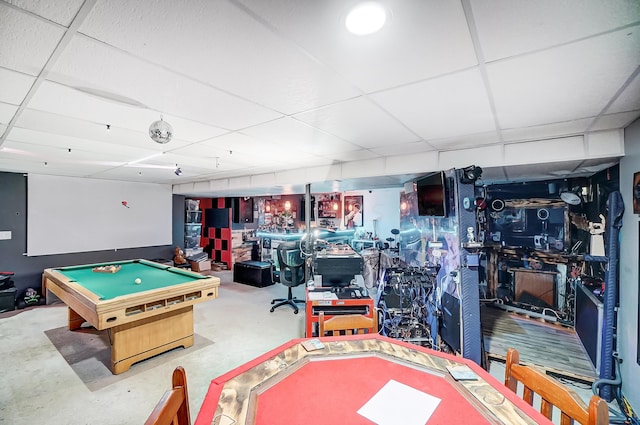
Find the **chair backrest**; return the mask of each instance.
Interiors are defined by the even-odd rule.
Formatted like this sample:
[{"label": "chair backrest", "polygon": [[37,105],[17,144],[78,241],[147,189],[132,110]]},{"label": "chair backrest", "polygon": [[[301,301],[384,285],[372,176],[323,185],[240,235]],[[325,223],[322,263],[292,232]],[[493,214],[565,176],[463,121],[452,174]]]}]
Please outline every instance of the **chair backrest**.
[{"label": "chair backrest", "polygon": [[189,407],[188,393],[186,377],[186,372],[180,365],[173,371],[172,380],[172,389],[165,392],[163,396],[147,419],[144,425],[191,425]]},{"label": "chair backrest", "polygon": [[297,286],[304,282],[304,261],[301,256],[300,248],[297,242],[286,242],[279,244],[276,248],[280,273],[280,282],[285,285],[290,286]]},{"label": "chair backrest", "polygon": [[326,320],[323,310],[319,314],[319,336],[325,336],[326,331],[331,335],[339,335],[341,330],[348,335],[355,333],[359,334],[370,333],[378,333],[377,314],[376,310],[373,313],[373,317],[372,318],[359,314],[351,314],[334,316]]},{"label": "chair backrest", "polygon": [[572,419],[583,425],[609,425],[609,414],[607,402],[596,395],[592,396],[588,406],[574,391],[542,372],[532,367],[519,364],[519,352],[511,347],[507,352],[505,379],[505,384],[512,392],[517,392],[517,383],[521,382],[523,386],[523,400],[532,406],[534,393],[541,397],[540,412],[546,417],[552,420],[553,406],[560,410],[560,425],[570,425]]}]

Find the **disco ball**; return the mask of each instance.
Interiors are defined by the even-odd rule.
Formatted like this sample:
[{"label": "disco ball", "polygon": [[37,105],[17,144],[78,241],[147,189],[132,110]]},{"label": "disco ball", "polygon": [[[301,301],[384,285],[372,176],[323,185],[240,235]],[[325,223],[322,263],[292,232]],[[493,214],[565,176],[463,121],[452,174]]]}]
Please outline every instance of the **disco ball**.
[{"label": "disco ball", "polygon": [[173,134],[173,130],[172,126],[161,118],[161,119],[152,123],[149,128],[149,135],[153,141],[161,144],[165,144],[171,141]]}]

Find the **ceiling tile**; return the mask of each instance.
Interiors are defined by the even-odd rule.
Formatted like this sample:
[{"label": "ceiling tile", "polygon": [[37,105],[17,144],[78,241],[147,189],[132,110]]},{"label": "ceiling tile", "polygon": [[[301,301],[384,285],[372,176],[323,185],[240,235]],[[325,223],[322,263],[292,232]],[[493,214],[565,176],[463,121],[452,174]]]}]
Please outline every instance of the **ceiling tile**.
[{"label": "ceiling tile", "polygon": [[370,149],[375,153],[382,156],[394,156],[418,153],[427,152],[437,152],[434,148],[428,144],[424,142],[409,142],[411,143],[389,144],[388,145]]},{"label": "ceiling tile", "polygon": [[92,122],[45,112],[27,109],[21,115],[16,124],[16,130],[21,128],[43,132],[50,132],[54,134],[75,137],[81,139],[105,142],[112,145],[111,149],[117,149],[121,146],[130,146],[160,152],[189,144],[177,137],[168,144],[161,145],[152,141],[148,134],[148,130],[143,128],[138,131],[131,130],[114,126],[108,132],[105,124]]},{"label": "ceiling tile", "polygon": [[545,139],[565,135],[572,135],[584,133],[592,122],[594,118],[590,117],[581,119],[550,124],[502,130],[502,134],[504,141],[508,142],[513,141],[520,141],[540,139]]},{"label": "ceiling tile", "polygon": [[237,129],[279,117],[279,114],[216,89],[179,75],[164,68],[138,59],[105,45],[78,35],[73,38],[50,73],[48,78],[72,87],[95,89],[118,95],[125,95],[147,106],[150,110],[192,120],[226,129]]},{"label": "ceiling tile", "polygon": [[363,90],[368,93],[425,79],[474,66],[477,62],[461,3],[414,0],[388,0],[380,2],[390,11],[391,18],[379,32],[366,36],[359,36],[349,33],[343,24],[348,10],[354,3],[340,0],[324,1],[301,1],[279,0],[266,2],[261,0],[239,0],[246,6],[273,25],[278,32],[292,39],[314,57],[323,62]]},{"label": "ceiling tile", "polygon": [[175,175],[172,170],[164,168],[150,168],[126,167],[122,167],[112,168],[99,171],[90,176],[94,178],[140,182],[150,182],[162,184],[170,184],[179,177]]},{"label": "ceiling tile", "polygon": [[359,148],[353,144],[316,129],[306,124],[291,118],[283,118],[242,130],[244,133],[255,138],[255,139],[268,141],[279,145],[283,151],[288,150],[305,152],[316,155],[334,155],[334,159],[340,160],[340,153],[357,150]]},{"label": "ceiling tile", "polygon": [[[636,111],[640,110],[640,74],[639,72],[620,95],[609,107],[606,112],[608,114],[617,112],[630,111]],[[635,32],[640,32],[640,27],[638,27]]]},{"label": "ceiling tile", "polygon": [[[56,83],[45,81],[30,101],[29,106],[34,109],[73,117],[82,120],[103,125],[110,125],[113,130],[118,128],[125,129],[146,133],[150,125],[161,118],[161,114],[148,109],[135,107],[93,95]],[[216,127],[169,115],[164,113],[163,119],[173,127],[175,137],[190,142],[194,142],[217,136],[227,131]]]},{"label": "ceiling tile", "polygon": [[9,3],[46,19],[68,27],[84,2],[84,0],[57,0],[54,2],[35,0],[5,0]]},{"label": "ceiling tile", "polygon": [[640,111],[631,111],[622,113],[607,115],[600,116],[590,129],[593,131],[613,129],[620,128],[624,128],[628,126],[640,116]]},{"label": "ceiling tile", "polygon": [[624,141],[624,137],[621,130],[612,130],[608,131],[599,131],[588,133],[585,138],[587,145],[587,153],[589,157],[601,158],[604,157],[621,157],[625,155]]},{"label": "ceiling tile", "polygon": [[496,129],[484,84],[478,70],[470,70],[370,95],[376,102],[424,139],[448,138],[470,133],[480,133]]},{"label": "ceiling tile", "polygon": [[416,142],[419,138],[391,116],[365,97],[359,97],[342,102],[296,115],[294,118],[302,121],[314,127],[363,147],[368,148],[387,145],[391,142],[396,143]]},{"label": "ceiling tile", "polygon": [[[351,161],[356,161],[367,160],[381,157],[382,155],[376,153],[371,150],[367,149],[361,149],[359,150],[345,152],[341,152],[339,157],[341,162],[342,161],[346,162]],[[334,154],[326,156],[328,160],[334,160]]]},{"label": "ceiling tile", "polygon": [[[25,149],[49,149],[49,153],[54,153],[61,158],[72,159],[84,158],[88,160],[102,161],[123,162],[134,161],[158,153],[152,144],[149,144],[149,149],[126,145],[120,145],[116,148],[114,144],[66,135],[59,135],[46,131],[42,132],[15,127],[11,130],[6,143],[11,142],[21,143]],[[68,153],[69,149],[71,149],[71,154]]]},{"label": "ceiling tile", "polygon": [[496,131],[490,131],[490,132],[474,134],[462,135],[451,138],[437,139],[430,139],[428,143],[438,149],[443,150],[459,149],[459,148],[485,145],[498,143],[500,139]]},{"label": "ceiling tile", "polygon": [[481,46],[486,60],[491,61],[558,45],[611,30],[640,20],[640,3],[635,0],[613,0],[609,1],[595,0],[538,0],[533,2],[528,0],[496,0],[489,2],[482,0],[470,0]]},{"label": "ceiling tile", "polygon": [[0,156],[0,167],[4,170],[20,173],[30,169],[30,173],[76,177],[91,177],[97,172],[109,169],[113,167],[113,165],[106,163],[76,164],[70,167],[68,164],[55,161],[45,166],[44,162],[38,161],[4,159]]},{"label": "ceiling tile", "polygon": [[[15,114],[19,106],[12,105],[7,103],[0,103],[0,123],[4,124],[8,124]],[[0,92],[2,89],[0,83]]]},{"label": "ceiling tile", "polygon": [[[174,150],[173,153],[194,156],[220,162],[224,163],[228,161],[237,162],[246,162],[252,165],[258,165],[262,162],[266,162],[282,164],[282,148],[276,144],[268,141],[262,142],[249,136],[238,133],[230,133],[210,140]],[[259,145],[259,150],[255,147]]]},{"label": "ceiling tile", "polygon": [[514,143],[504,145],[504,159],[506,164],[517,164],[536,163],[555,162],[572,159],[577,157],[586,158],[584,139],[581,135],[559,139],[553,139],[528,142]]},{"label": "ceiling tile", "polygon": [[439,171],[438,156],[438,152],[424,152],[410,155],[401,155],[394,157],[385,158],[385,167],[390,174],[409,173],[424,173],[432,171]]},{"label": "ceiling tile", "polygon": [[477,165],[482,167],[498,165],[504,163],[503,150],[502,146],[495,145],[493,146],[485,146],[481,147],[455,150],[453,151],[441,152],[439,156],[439,162],[438,164],[440,169],[463,168],[473,165]]},{"label": "ceiling tile", "polygon": [[0,28],[0,67],[8,68],[24,73],[35,76],[39,74],[64,34],[64,30],[57,26],[20,11],[0,2],[0,17],[2,17],[2,24]]},{"label": "ceiling tile", "polygon": [[627,31],[620,31],[586,41],[580,42],[550,50],[499,62],[488,65],[487,70],[494,97],[500,125],[504,128],[525,127],[548,123],[566,121],[598,115],[638,65],[638,53],[640,49],[640,30],[627,36]]},{"label": "ceiling tile", "polygon": [[362,161],[348,162],[342,164],[342,174],[343,178],[355,178],[371,176],[371,170],[383,170],[385,166],[385,158],[376,158],[374,159],[366,160]]},{"label": "ceiling tile", "polygon": [[[98,3],[81,27],[81,32],[165,67],[218,87],[223,87],[227,91],[283,113],[289,114],[331,103],[357,95],[357,91],[334,72],[311,58],[294,44],[282,38],[228,1],[193,1],[187,7],[176,1],[159,1],[157,7],[112,7],[109,2]],[[162,63],[166,58],[171,58],[171,63]]]},{"label": "ceiling tile", "polygon": [[11,141],[6,141],[3,145],[3,157],[23,161],[37,162],[43,164],[47,161],[47,166],[53,166],[60,171],[66,167],[70,169],[76,166],[82,166],[84,170],[83,173],[87,173],[87,170],[92,166],[107,168],[121,166],[127,162],[124,160],[114,160],[113,157],[105,158],[96,156],[93,152],[81,151],[73,151],[69,154],[66,149],[60,149],[58,146],[34,144]]},{"label": "ceiling tile", "polygon": [[43,164],[36,164],[36,162],[19,159],[10,158],[3,154],[3,148],[4,147],[0,146],[0,168],[3,172],[7,172],[22,173],[26,170],[31,170],[31,172]]},{"label": "ceiling tile", "polygon": [[[21,73],[11,71],[11,70],[0,68],[0,102],[9,103],[15,105],[20,105],[29,91],[35,80],[35,78]],[[2,47],[0,47],[1,52]]]}]

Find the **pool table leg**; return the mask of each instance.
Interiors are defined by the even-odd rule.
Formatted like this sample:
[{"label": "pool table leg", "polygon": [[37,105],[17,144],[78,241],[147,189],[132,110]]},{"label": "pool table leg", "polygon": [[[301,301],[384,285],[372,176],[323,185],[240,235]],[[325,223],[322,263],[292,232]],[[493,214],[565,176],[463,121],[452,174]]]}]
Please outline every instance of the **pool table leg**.
[{"label": "pool table leg", "polygon": [[72,308],[68,307],[68,326],[69,330],[75,330],[80,329],[82,324],[87,321],[84,318],[74,310]]},{"label": "pool table leg", "polygon": [[188,348],[194,344],[193,319],[193,305],[184,308],[111,328],[111,369],[114,374],[119,374],[128,370],[133,364],[178,347]]}]

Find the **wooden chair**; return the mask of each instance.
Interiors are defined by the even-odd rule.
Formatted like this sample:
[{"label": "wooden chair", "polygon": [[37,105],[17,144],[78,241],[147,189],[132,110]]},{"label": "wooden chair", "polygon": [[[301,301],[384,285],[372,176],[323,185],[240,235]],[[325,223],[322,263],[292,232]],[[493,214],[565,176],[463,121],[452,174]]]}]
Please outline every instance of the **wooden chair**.
[{"label": "wooden chair", "polygon": [[560,425],[570,425],[572,420],[584,425],[609,425],[609,415],[608,406],[605,400],[596,395],[592,395],[588,407],[584,402],[574,391],[537,369],[519,364],[519,352],[512,348],[508,348],[506,360],[505,385],[513,392],[517,392],[517,383],[521,382],[524,388],[523,393],[523,400],[533,406],[533,394],[538,394],[541,399],[540,412],[551,421],[553,406],[560,410]]},{"label": "wooden chair", "polygon": [[144,425],[191,425],[189,407],[187,384],[185,370],[180,365],[173,371],[172,380],[172,389],[165,392],[163,396],[147,419]]},{"label": "wooden chair", "polygon": [[358,314],[339,315],[326,319],[322,310],[319,314],[319,336],[325,336],[325,332],[328,332],[332,335],[340,335],[340,331],[344,331],[345,334],[352,335],[354,332],[358,334],[364,334],[366,330],[369,333],[378,333],[377,312],[373,311],[373,317],[371,318],[364,315]]}]

